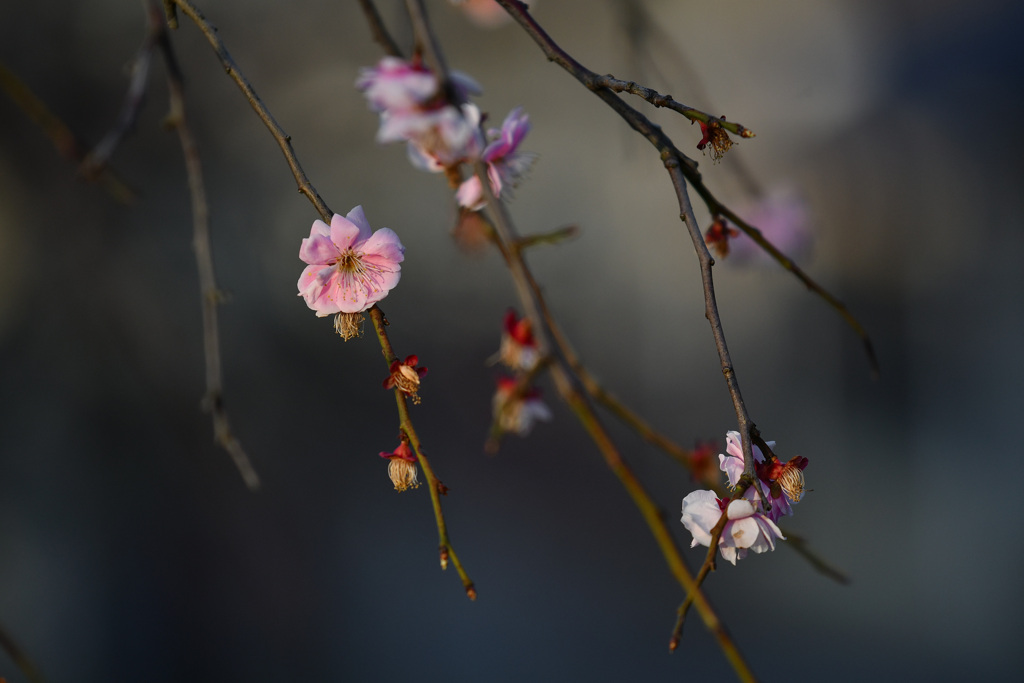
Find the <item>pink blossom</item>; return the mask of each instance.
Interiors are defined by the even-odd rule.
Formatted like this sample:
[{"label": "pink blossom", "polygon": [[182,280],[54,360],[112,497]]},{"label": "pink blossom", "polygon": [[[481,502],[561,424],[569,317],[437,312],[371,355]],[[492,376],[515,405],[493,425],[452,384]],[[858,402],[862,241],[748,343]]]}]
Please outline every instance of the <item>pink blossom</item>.
[{"label": "pink blossom", "polygon": [[[759,230],[766,239],[788,257],[799,260],[805,259],[810,253],[813,245],[813,228],[807,203],[798,191],[789,187],[778,187],[763,198],[739,208],[736,213],[748,223]],[[740,233],[732,241],[732,263],[775,263],[773,258],[744,233]]]},{"label": "pink blossom", "polygon": [[[507,12],[494,0],[451,0],[452,4],[462,8],[464,13],[473,23],[485,28],[495,28],[508,22],[511,18]],[[524,4],[532,6],[536,4],[535,0]]]},{"label": "pink blossom", "polygon": [[[495,196],[500,196],[504,187],[516,185],[521,177],[527,172],[535,159],[535,155],[516,151],[530,129],[529,115],[523,113],[521,108],[516,108],[510,112],[504,121],[500,130],[492,129],[488,132],[489,142],[482,153],[482,159],[487,165],[488,178]],[[459,205],[475,210],[482,208],[485,204],[479,178],[474,174],[461,184],[456,194]]]},{"label": "pink blossom", "polygon": [[400,279],[400,264],[404,259],[404,249],[397,235],[386,227],[373,233],[361,206],[356,206],[345,217],[335,214],[329,226],[320,220],[314,221],[309,238],[302,239],[299,256],[307,265],[297,283],[299,294],[320,318],[337,313],[358,313],[366,310],[384,298]]},{"label": "pink blossom", "polygon": [[[728,431],[726,438],[726,454],[719,454],[720,469],[726,473],[730,487],[734,487],[738,484],[744,468],[744,460],[741,437],[737,431]],[[752,444],[751,448],[756,463],[764,463],[764,456],[759,448]],[[767,441],[767,445],[771,448],[775,446],[775,441]]]},{"label": "pink blossom", "polygon": [[363,91],[372,110],[379,112],[381,124],[376,139],[381,143],[406,140],[416,151],[410,150],[410,155],[421,154],[435,159],[442,168],[458,162],[479,149],[479,121],[464,102],[468,95],[481,92],[479,86],[469,76],[456,72],[449,73],[450,93],[456,102],[449,102],[436,75],[416,60],[410,64],[396,57],[385,57],[376,67],[362,69],[355,86]]},{"label": "pink blossom", "polygon": [[[751,448],[754,457],[757,480],[744,494],[744,498],[759,503],[766,497],[771,505],[766,514],[776,523],[781,517],[793,514],[792,504],[798,502],[803,492],[803,476],[802,471],[807,465],[807,459],[797,456],[784,465],[775,459],[767,463],[765,457],[757,446],[752,444]],[[737,486],[744,468],[741,438],[737,431],[729,431],[726,438],[727,443],[726,454],[719,454],[720,467],[727,476],[730,487]],[[775,441],[766,441],[768,448],[774,448]],[[776,480],[785,477],[783,485],[776,484]]]},{"label": "pink blossom", "polygon": [[[409,141],[407,152],[410,162],[419,169],[431,172],[438,172],[464,161],[473,161],[479,156],[484,145],[479,127],[481,118],[480,110],[474,104],[466,103],[458,109],[452,106],[446,106],[440,109],[406,116],[388,126],[388,134],[395,139],[405,139]],[[386,125],[382,117],[382,132]]]},{"label": "pink blossom", "polygon": [[363,92],[373,110],[379,112],[399,112],[416,110],[420,108],[437,94],[438,84],[436,76],[420,63],[410,64],[399,58],[387,55],[374,67],[362,69],[356,83],[356,87]]},{"label": "pink blossom", "polygon": [[493,399],[493,412],[499,427],[505,432],[513,432],[521,436],[528,436],[536,421],[549,421],[553,418],[550,410],[540,397],[540,392],[534,388],[529,389],[521,395],[516,395],[517,380],[509,377],[499,377],[498,382],[498,387]]},{"label": "pink blossom", "polygon": [[683,500],[681,521],[693,537],[691,548],[699,545],[710,546],[712,532],[725,510],[728,518],[719,541],[719,549],[723,558],[735,565],[737,560],[745,558],[749,549],[757,553],[774,550],[776,539],[785,539],[777,525],[767,516],[759,512],[750,500],[740,499],[729,502],[717,498],[712,490],[698,490],[690,493]]}]

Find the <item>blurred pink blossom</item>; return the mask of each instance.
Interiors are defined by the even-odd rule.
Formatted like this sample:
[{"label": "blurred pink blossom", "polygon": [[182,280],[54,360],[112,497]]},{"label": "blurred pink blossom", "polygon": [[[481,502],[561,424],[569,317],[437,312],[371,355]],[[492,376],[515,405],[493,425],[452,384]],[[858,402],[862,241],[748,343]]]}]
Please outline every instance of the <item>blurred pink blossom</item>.
[{"label": "blurred pink blossom", "polygon": [[319,318],[337,313],[358,313],[366,310],[384,298],[400,279],[400,264],[404,259],[404,248],[396,234],[386,227],[373,233],[361,206],[357,206],[345,217],[335,214],[330,226],[318,219],[312,225],[310,237],[302,240],[299,256],[307,265],[297,283],[299,293]]},{"label": "blurred pink blossom", "polygon": [[[802,471],[807,465],[809,459],[798,456],[785,465],[774,458],[769,464],[759,448],[752,444],[751,448],[754,457],[757,480],[744,494],[744,498],[760,504],[763,499],[767,498],[771,505],[766,514],[776,523],[781,517],[793,514],[792,504],[798,502],[803,493],[803,478]],[[740,434],[735,431],[728,431],[726,439],[727,445],[726,454],[719,454],[720,468],[726,473],[730,487],[736,486],[743,472],[743,454]],[[769,448],[774,448],[775,441],[765,441]],[[774,483],[784,477],[783,481],[779,484]]]},{"label": "blurred pink blossom", "polygon": [[[738,209],[736,214],[761,232],[765,238],[785,255],[795,260],[802,260],[808,257],[813,245],[813,229],[807,204],[799,192],[790,187],[779,187],[764,197]],[[729,261],[736,263],[775,263],[773,258],[743,232],[730,239]]]},{"label": "blurred pink blossom", "polygon": [[[488,176],[494,196],[500,197],[503,189],[509,186],[515,186],[519,180],[529,169],[536,157],[534,154],[517,152],[517,148],[530,129],[529,117],[520,107],[513,110],[508,114],[502,125],[500,130],[492,129],[488,131],[489,141],[481,157],[487,166]],[[456,193],[456,198],[459,205],[474,210],[482,209],[486,202],[483,196],[480,180],[476,175],[472,175],[460,185]]]},{"label": "blurred pink blossom", "polygon": [[740,499],[729,502],[717,498],[713,491],[698,490],[690,493],[683,499],[681,521],[694,537],[690,547],[700,545],[709,546],[711,542],[711,531],[720,519],[724,510],[728,518],[719,542],[719,549],[723,558],[735,565],[737,560],[745,558],[749,549],[759,553],[774,550],[776,539],[785,539],[781,531],[772,520],[760,512],[750,500]]},{"label": "blurred pink blossom", "polygon": [[[452,4],[462,9],[465,15],[474,23],[485,28],[495,28],[508,22],[511,18],[505,10],[494,0],[451,0]],[[535,0],[524,3],[532,7],[536,4]]]},{"label": "blurred pink blossom", "polygon": [[528,436],[536,421],[549,421],[553,418],[550,410],[540,397],[540,392],[536,389],[529,389],[521,396],[514,395],[518,383],[516,379],[508,377],[499,377],[498,382],[498,387],[493,398],[493,411],[496,421],[503,432],[513,432],[521,436]]},{"label": "blurred pink blossom", "polygon": [[472,105],[461,103],[471,94],[480,94],[479,85],[471,78],[458,72],[450,72],[451,95],[459,105],[449,102],[436,75],[416,59],[412,63],[390,56],[382,59],[376,67],[363,68],[356,82],[356,87],[364,93],[372,110],[380,113],[380,126],[377,133],[377,141],[381,143],[408,141],[418,154],[434,159],[441,168],[449,166],[469,156],[480,153],[479,113],[471,110]]}]

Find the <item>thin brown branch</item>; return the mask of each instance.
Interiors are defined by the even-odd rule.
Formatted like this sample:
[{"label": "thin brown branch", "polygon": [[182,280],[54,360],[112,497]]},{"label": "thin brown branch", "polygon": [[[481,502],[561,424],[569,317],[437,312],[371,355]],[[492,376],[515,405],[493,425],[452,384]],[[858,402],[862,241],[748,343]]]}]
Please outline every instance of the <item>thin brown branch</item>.
[{"label": "thin brown branch", "polygon": [[[77,165],[81,164],[86,154],[84,150],[88,147],[82,144],[72,130],[45,105],[20,78],[0,62],[0,87],[25,114],[36,125],[47,135],[60,155]],[[130,204],[135,198],[135,193],[112,172],[108,167],[89,180],[99,180],[106,191],[119,203]]]},{"label": "thin brown branch", "polygon": [[[426,478],[439,534],[439,550],[443,569],[449,560],[454,565],[470,600],[476,600],[476,591],[472,581],[463,567],[451,543],[440,502],[440,494],[446,490],[434,473],[429,461],[423,452],[420,440],[413,425],[404,393],[397,386],[394,390],[400,421],[400,429],[408,438]],[[374,305],[368,312],[372,322],[388,368],[399,359],[394,350],[386,330],[388,324],[383,312],[378,306]]]},{"label": "thin brown branch", "polygon": [[[716,569],[716,561],[722,534],[728,521],[727,506],[715,526],[711,529],[710,540],[704,561],[694,580],[697,586],[702,585],[708,574]],[[682,629],[686,616],[690,607],[694,602],[693,594],[688,594],[677,610],[677,619],[670,640],[670,649],[674,650],[677,646],[681,637]],[[741,498],[753,481],[744,476],[737,485],[730,496],[730,502]]]},{"label": "thin brown branch", "polygon": [[548,324],[550,316],[538,294],[539,290],[520,250],[514,248],[518,238],[504,203],[493,194],[485,166],[478,162],[475,171],[491,214],[497,243],[506,260],[521,302],[531,321],[539,352],[552,360],[550,370],[557,389],[598,448],[609,468],[619,480],[641,513],[660,549],[672,574],[695,603],[705,625],[715,638],[741,680],[754,681],[753,675],[728,632],[688,570],[662,513],[626,462],[601,422],[580,380],[573,371],[559,344],[550,343],[552,332]]},{"label": "thin brown branch", "polygon": [[381,17],[374,3],[370,0],[359,0],[359,3],[368,22],[373,38],[383,49],[388,55],[401,58],[403,56],[400,49],[387,30]]},{"label": "thin brown branch", "polygon": [[699,121],[705,123],[714,121],[723,128],[743,138],[751,138],[756,135],[749,129],[737,123],[728,121],[680,103],[674,100],[671,95],[663,95],[652,89],[632,81],[620,80],[608,74],[603,76],[598,76],[588,85],[592,88],[607,88],[615,93],[625,92],[638,96],[656,107],[667,108],[680,114],[692,121]]},{"label": "thin brown branch", "polygon": [[[635,130],[645,137],[658,150],[666,164],[674,163],[686,179],[705,202],[712,214],[725,214],[725,208],[706,187],[694,161],[682,153],[664,133],[644,116],[624,102],[615,92],[602,84],[602,77],[583,66],[561,48],[531,16],[526,5],[516,0],[496,0],[513,17],[538,45],[550,61],[554,62],[564,69],[612,108]],[[817,285],[811,286],[812,280],[800,271],[798,276],[811,291],[820,296],[839,313],[851,328],[861,337],[873,373],[877,373],[877,365],[872,346],[863,328],[839,300]],[[768,252],[785,268],[796,274],[785,262],[780,260],[781,253],[776,249]]]},{"label": "thin brown branch", "polygon": [[727,207],[719,202],[702,186],[695,186],[695,190],[701,195],[712,214],[718,214],[725,217],[751,238],[786,270],[790,272],[810,290],[824,300],[837,311],[847,324],[859,337],[868,360],[873,378],[879,378],[880,368],[873,344],[866,330],[841,301],[822,287],[788,257],[767,240],[757,228],[743,220]]},{"label": "thin brown branch", "polygon": [[193,243],[199,276],[206,365],[206,394],[203,407],[212,414],[215,439],[229,454],[250,490],[257,490],[260,485],[259,478],[242,446],[232,432],[224,404],[217,308],[222,299],[222,295],[216,284],[210,238],[209,217],[198,147],[187,122],[181,73],[165,28],[164,16],[154,1],[148,4],[151,30],[166,62],[170,97],[170,112],[167,118],[168,125],[177,131],[183,152],[191,197],[194,229]]},{"label": "thin brown branch", "polygon": [[422,0],[406,0],[406,5],[412,25],[418,52],[422,53],[427,65],[438,78],[441,83],[447,82],[448,76],[448,69],[443,54],[438,45],[427,17],[426,9]]},{"label": "thin brown branch", "polygon": [[[690,63],[686,55],[662,24],[653,18],[645,4],[629,0],[620,0],[616,3],[629,46],[635,55],[644,57],[648,68],[665,83],[685,83],[689,98],[700,102],[707,111],[716,109],[698,72]],[[725,170],[733,174],[751,197],[759,197],[763,195],[758,179],[743,160],[743,156],[731,155]],[[656,46],[660,53],[667,53],[668,69],[672,76],[670,80],[661,68],[663,59],[655,59],[654,52]],[[639,69],[643,68],[637,59]]]},{"label": "thin brown branch", "polygon": [[783,534],[787,541],[786,546],[791,548],[804,558],[821,574],[843,585],[848,585],[852,582],[847,574],[829,563],[809,547],[809,542],[803,537],[784,529]]},{"label": "thin brown branch", "polygon": [[149,72],[152,60],[154,33],[149,31],[131,67],[131,77],[123,105],[114,126],[108,133],[86,156],[79,166],[79,170],[83,177],[92,180],[106,169],[115,150],[127,134],[134,129],[146,94]]},{"label": "thin brown branch", "polygon": [[313,204],[324,221],[330,222],[333,213],[309,181],[294,152],[290,138],[276,121],[238,67],[217,34],[217,29],[211,25],[193,3],[188,0],[172,0],[176,5],[195,23],[211,45],[229,77],[233,80],[243,93],[250,105],[269,130],[281,149],[296,181],[299,192],[306,196]]}]

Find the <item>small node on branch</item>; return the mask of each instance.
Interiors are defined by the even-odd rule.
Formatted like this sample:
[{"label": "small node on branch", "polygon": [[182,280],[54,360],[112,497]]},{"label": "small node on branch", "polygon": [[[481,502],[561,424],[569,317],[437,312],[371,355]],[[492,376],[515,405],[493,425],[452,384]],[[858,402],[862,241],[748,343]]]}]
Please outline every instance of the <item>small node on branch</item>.
[{"label": "small node on branch", "polygon": [[440,564],[443,571],[447,569],[449,558],[449,552],[447,547],[443,546],[440,549]]},{"label": "small node on branch", "polygon": [[466,593],[471,601],[475,601],[477,596],[475,587],[471,584],[466,587]]}]

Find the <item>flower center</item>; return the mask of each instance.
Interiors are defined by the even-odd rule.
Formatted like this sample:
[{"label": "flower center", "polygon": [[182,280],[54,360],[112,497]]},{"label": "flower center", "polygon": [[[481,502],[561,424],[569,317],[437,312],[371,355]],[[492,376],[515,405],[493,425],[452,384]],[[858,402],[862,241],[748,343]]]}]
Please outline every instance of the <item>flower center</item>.
[{"label": "flower center", "polygon": [[383,279],[383,269],[378,265],[364,259],[362,253],[348,247],[341,255],[335,266],[338,270],[343,288],[354,287],[359,287],[365,290],[368,294],[378,292],[380,288],[380,283]]},{"label": "flower center", "polygon": [[365,265],[361,259],[361,255],[349,248],[343,252],[337,264],[338,269],[342,274],[355,276],[357,278],[362,279],[365,275],[366,270]]}]

